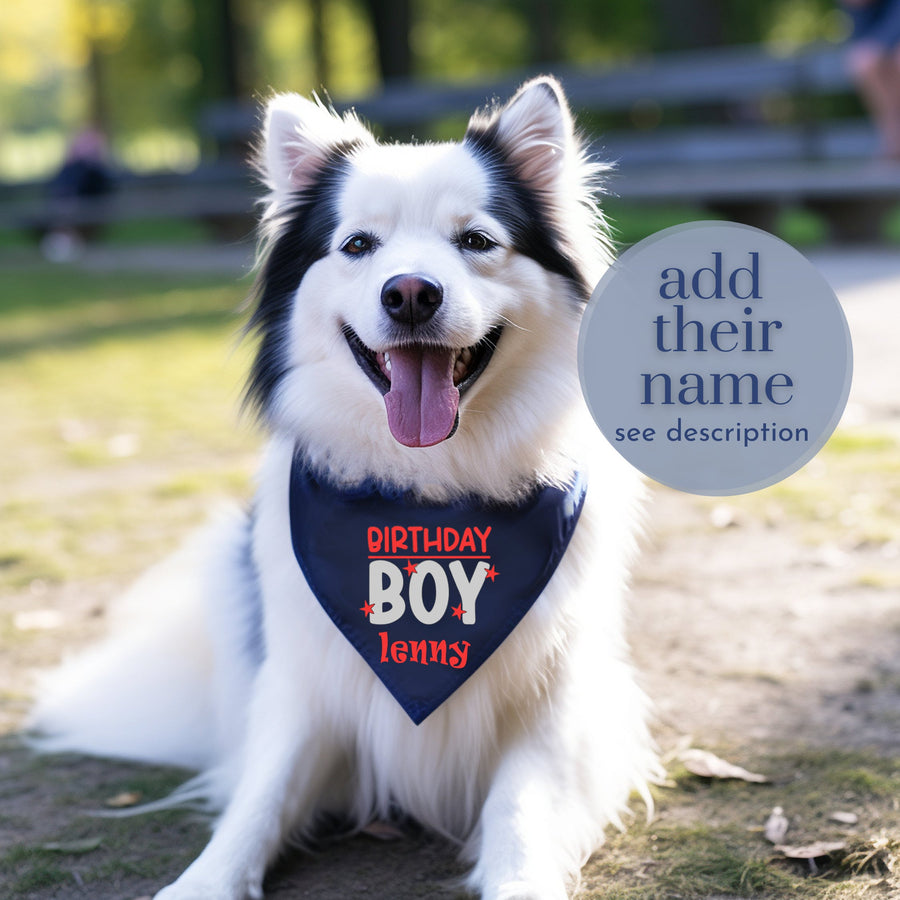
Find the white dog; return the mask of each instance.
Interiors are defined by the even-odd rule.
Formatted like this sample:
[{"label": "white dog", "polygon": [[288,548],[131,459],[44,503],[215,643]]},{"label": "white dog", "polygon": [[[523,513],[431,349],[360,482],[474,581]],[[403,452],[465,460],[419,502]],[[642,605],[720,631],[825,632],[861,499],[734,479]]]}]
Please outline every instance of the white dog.
[{"label": "white dog", "polygon": [[621,595],[632,543],[638,480],[586,419],[575,361],[580,314],[608,259],[601,218],[591,197],[598,170],[584,158],[563,93],[552,78],[528,82],[506,106],[473,116],[462,143],[381,145],[359,121],[294,95],[277,96],[269,103],[261,162],[271,192],[264,217],[260,274],[251,324],[260,339],[247,394],[272,432],[252,509],[210,530],[138,587],[129,627],[60,672],[33,716],[49,747],[193,766],[204,772],[175,798],[204,796],[224,808],[206,850],[157,900],[242,900],[261,897],[264,872],[289,837],[312,833],[324,814],[341,814],[361,826],[398,811],[457,841],[473,866],[467,885],[484,898],[562,900],[577,881],[579,869],[655,767],[642,698],[627,661]]}]

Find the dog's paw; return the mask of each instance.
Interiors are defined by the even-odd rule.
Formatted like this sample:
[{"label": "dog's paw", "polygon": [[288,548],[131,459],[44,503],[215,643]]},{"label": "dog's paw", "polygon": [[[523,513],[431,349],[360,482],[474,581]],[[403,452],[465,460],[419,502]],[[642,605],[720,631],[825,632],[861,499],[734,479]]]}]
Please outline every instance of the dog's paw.
[{"label": "dog's paw", "polygon": [[[562,884],[540,885],[524,881],[514,881],[501,884],[495,894],[491,894],[491,900],[567,900],[568,893]],[[487,898],[487,893],[483,896]]]},{"label": "dog's paw", "polygon": [[260,884],[251,884],[246,881],[236,884],[226,879],[216,878],[208,879],[194,876],[188,872],[175,882],[157,893],[152,900],[262,900],[263,892]]},{"label": "dog's paw", "polygon": [[483,896],[485,900],[490,896],[490,900],[568,900],[569,893],[561,882],[550,884],[540,884],[530,881],[520,881],[507,881],[500,885],[494,893],[485,892]]}]

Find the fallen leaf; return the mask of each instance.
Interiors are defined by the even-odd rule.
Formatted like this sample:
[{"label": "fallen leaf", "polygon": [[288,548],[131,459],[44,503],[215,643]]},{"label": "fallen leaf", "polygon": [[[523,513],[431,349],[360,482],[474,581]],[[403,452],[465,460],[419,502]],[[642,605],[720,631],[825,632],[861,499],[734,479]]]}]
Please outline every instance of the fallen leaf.
[{"label": "fallen leaf", "polygon": [[667,765],[673,761],[679,759],[682,753],[690,749],[694,738],[690,735],[681,735],[669,751],[660,758],[663,765]]},{"label": "fallen leaf", "polygon": [[764,828],[764,835],[767,840],[776,845],[781,845],[788,830],[789,826],[789,820],[784,816],[782,807],[778,806],[773,809],[766,822]]},{"label": "fallen leaf", "polygon": [[835,811],[828,816],[829,820],[840,824],[849,825],[854,825],[858,823],[859,819],[858,814],[851,812]]},{"label": "fallen leaf", "polygon": [[40,845],[40,849],[47,851],[74,854],[82,854],[91,852],[99,847],[102,843],[102,838],[97,837],[65,842],[51,842]]},{"label": "fallen leaf", "polygon": [[126,791],[109,798],[105,802],[105,806],[112,808],[125,808],[133,806],[140,802],[142,798],[142,793],[135,791]]},{"label": "fallen leaf", "polygon": [[845,842],[829,842],[822,841],[811,844],[799,846],[791,845],[777,845],[774,849],[784,854],[787,858],[796,859],[814,859],[827,856],[845,850],[847,846]]},{"label": "fallen leaf", "polygon": [[373,821],[362,829],[362,833],[377,839],[387,841],[401,839],[406,837],[405,833],[398,827],[389,823],[381,821]]},{"label": "fallen leaf", "polygon": [[751,772],[739,766],[730,763],[709,752],[695,748],[691,748],[679,754],[679,759],[690,773],[702,777],[725,779],[739,779],[747,782],[764,783],[770,781],[766,776]]}]

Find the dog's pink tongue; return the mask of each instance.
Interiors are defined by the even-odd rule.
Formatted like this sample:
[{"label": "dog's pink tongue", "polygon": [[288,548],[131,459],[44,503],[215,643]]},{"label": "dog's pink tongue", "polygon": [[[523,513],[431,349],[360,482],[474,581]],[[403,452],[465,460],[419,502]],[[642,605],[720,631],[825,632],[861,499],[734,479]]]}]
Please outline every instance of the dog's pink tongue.
[{"label": "dog's pink tongue", "polygon": [[459,401],[459,392],[453,383],[454,355],[450,349],[425,347],[396,347],[389,351],[391,363],[391,390],[384,396],[390,430],[397,441],[409,447],[426,447],[439,443],[449,436],[454,427]]}]

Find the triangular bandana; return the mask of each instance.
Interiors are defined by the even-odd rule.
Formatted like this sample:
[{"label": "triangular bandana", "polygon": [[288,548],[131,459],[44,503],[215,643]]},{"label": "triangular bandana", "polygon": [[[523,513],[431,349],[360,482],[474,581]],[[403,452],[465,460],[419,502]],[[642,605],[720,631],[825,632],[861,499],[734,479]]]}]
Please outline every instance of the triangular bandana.
[{"label": "triangular bandana", "polygon": [[516,505],[487,505],[473,498],[446,505],[427,505],[371,484],[344,490],[316,477],[298,455],[291,468],[290,517],[293,549],[307,582],[325,611],[417,725],[469,678],[511,632],[535,602],[564,555],[583,506],[585,486],[577,474],[569,488],[542,487]]}]

